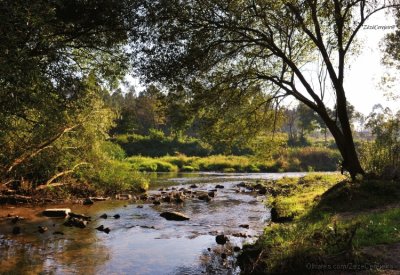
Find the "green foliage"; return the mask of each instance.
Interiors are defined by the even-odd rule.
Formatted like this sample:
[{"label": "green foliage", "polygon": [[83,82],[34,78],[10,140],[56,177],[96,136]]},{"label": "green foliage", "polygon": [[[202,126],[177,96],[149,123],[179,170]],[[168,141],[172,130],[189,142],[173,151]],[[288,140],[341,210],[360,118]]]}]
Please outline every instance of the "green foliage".
[{"label": "green foliage", "polygon": [[126,135],[128,134],[118,135],[112,139],[115,142],[123,148],[128,156],[139,155],[154,157],[159,157],[167,155],[173,155],[180,153],[190,156],[205,156],[211,153],[210,146],[200,141],[199,139],[187,137],[176,138],[175,136],[166,136],[162,131],[158,130],[150,129],[152,133],[151,135],[145,136],[134,134]]},{"label": "green foliage", "polygon": [[375,113],[371,114],[367,125],[371,130],[375,140],[363,142],[359,147],[360,157],[364,167],[365,167],[366,171],[377,176],[389,179],[400,178],[400,134],[400,113],[393,115],[388,109],[383,113]]},{"label": "green foliage", "polygon": [[114,194],[123,191],[130,191],[137,192],[147,190],[149,186],[149,180],[136,170],[131,164],[127,162],[114,161],[110,161],[103,164],[99,169],[95,171],[93,176],[91,177],[95,182],[95,186],[97,189],[102,191],[106,194]]},{"label": "green foliage", "polygon": [[7,1],[0,1],[0,16],[2,20],[2,36],[0,46],[0,181],[21,185],[26,181],[31,182],[32,189],[39,184],[56,182],[61,177],[82,176],[82,171],[97,170],[109,157],[122,159],[122,152],[112,145],[104,143],[115,118],[114,114],[103,101],[104,95],[108,93],[105,87],[115,88],[126,71],[129,55],[123,48],[127,42],[128,31],[132,26],[135,16],[133,1],[59,1]]},{"label": "green foliage", "polygon": [[111,160],[117,160],[122,161],[126,156],[125,152],[118,144],[108,141],[102,142],[100,150],[104,152]]},{"label": "green foliage", "polygon": [[127,163],[128,162],[132,164],[134,168],[140,171],[155,172],[176,172],[178,171],[178,167],[168,162],[162,160],[162,158],[160,159],[155,158],[155,159],[147,157],[131,157],[127,159]]},{"label": "green foliage", "polygon": [[[135,164],[138,169],[142,171],[157,172],[178,171],[209,171],[232,172],[276,172],[299,171],[308,171],[312,170],[319,171],[335,171],[337,167],[337,152],[326,149],[314,149],[302,148],[300,149],[290,150],[284,155],[279,156],[276,160],[263,160],[253,156],[238,156],[214,155],[206,157],[188,157],[184,155],[172,156],[167,156],[155,158],[136,156],[129,157],[128,161]],[[171,164],[174,167],[164,167],[167,163]]]},{"label": "green foliage", "polygon": [[[355,184],[347,181],[344,177],[337,174],[326,175],[316,174],[311,174],[301,178],[284,178],[274,182],[265,184],[275,190],[275,198],[270,198],[269,202],[278,210],[278,214],[284,216],[294,216],[294,221],[289,223],[274,223],[265,228],[263,236],[256,244],[253,250],[269,252],[262,254],[255,254],[258,259],[258,264],[249,266],[260,274],[301,272],[308,274],[307,263],[322,264],[334,264],[365,263],[364,256],[359,252],[366,246],[395,243],[400,241],[400,235],[398,231],[400,209],[389,207],[398,202],[400,195],[397,182],[385,181],[369,181]],[[242,270],[249,268],[245,265]],[[374,211],[367,211],[371,209],[377,209]]]}]

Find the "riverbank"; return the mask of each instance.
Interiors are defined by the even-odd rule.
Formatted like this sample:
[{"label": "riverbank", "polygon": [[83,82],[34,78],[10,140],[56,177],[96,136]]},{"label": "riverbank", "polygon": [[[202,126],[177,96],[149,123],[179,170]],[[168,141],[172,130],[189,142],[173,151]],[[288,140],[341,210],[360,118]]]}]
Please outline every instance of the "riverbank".
[{"label": "riverbank", "polygon": [[[265,209],[263,191],[245,187],[261,178],[274,178],[296,174],[262,174],[224,175],[213,173],[199,173],[196,177],[195,174],[166,177],[164,173],[161,180],[152,186],[146,195],[122,201],[111,200],[99,201],[86,205],[80,204],[38,205],[0,206],[0,255],[5,255],[0,260],[1,274],[52,273],[73,273],[102,274],[106,273],[127,274],[212,274],[239,274],[235,264],[235,259],[243,243],[253,242],[262,232],[265,223],[269,218],[269,210]],[[90,221],[78,223],[69,218],[50,218],[43,215],[45,208],[69,208],[71,212],[84,217],[90,217]],[[165,212],[178,212],[190,219],[174,221],[165,216]],[[228,243],[220,244],[221,235]]]},{"label": "riverbank", "polygon": [[252,173],[263,172],[295,172],[328,171],[336,171],[338,167],[340,156],[336,150],[314,147],[304,147],[306,148],[289,149],[275,158],[271,159],[264,159],[254,156],[215,155],[204,157],[200,157],[194,156],[190,157],[183,155],[172,156],[154,157],[132,156],[124,160],[131,164],[135,170],[150,172],[194,172],[201,171],[232,172],[248,172]]},{"label": "riverbank", "polygon": [[361,271],[365,270],[380,271],[400,270],[400,264],[398,256],[400,245],[400,186],[398,182],[392,181],[380,181],[366,180],[358,182],[352,182],[338,175],[310,175],[295,179],[282,179],[274,181],[270,199],[268,203],[271,207],[271,224],[265,228],[264,233],[255,244],[244,248],[244,253],[238,258],[243,274],[302,273],[336,271],[342,272]]}]

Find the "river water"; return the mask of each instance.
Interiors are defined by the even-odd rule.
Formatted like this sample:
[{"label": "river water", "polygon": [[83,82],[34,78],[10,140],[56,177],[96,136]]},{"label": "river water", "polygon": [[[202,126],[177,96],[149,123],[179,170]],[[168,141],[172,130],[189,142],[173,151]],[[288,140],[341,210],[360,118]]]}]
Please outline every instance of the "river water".
[{"label": "river water", "polygon": [[[0,274],[177,274],[237,274],[241,272],[235,264],[235,252],[233,248],[241,248],[244,243],[254,242],[269,219],[269,212],[264,203],[267,197],[235,187],[241,181],[252,182],[262,179],[275,179],[287,176],[301,176],[305,173],[259,173],[251,174],[191,173],[189,174],[161,174],[152,177],[152,189],[148,192],[150,196],[159,194],[159,188],[177,189],[184,188],[199,192],[213,190],[217,184],[225,186],[215,192],[215,196],[209,203],[195,198],[185,200],[183,204],[163,203],[156,205],[146,202],[141,209],[137,203],[126,201],[111,201],[97,202],[91,206],[75,205],[57,205],[50,208],[66,207],[71,208],[72,212],[92,216],[92,221],[83,229],[63,226],[64,219],[42,217],[41,212],[47,207],[24,207],[0,206]],[[169,221],[159,216],[162,211],[178,211],[190,217],[189,221]],[[17,235],[11,234],[14,226],[8,217],[18,215],[26,218],[16,223],[21,229],[21,234]],[[214,237],[219,234],[225,234],[229,240],[226,245],[218,245]],[[109,234],[94,229],[101,225],[111,229]],[[49,229],[41,235],[38,231],[38,226],[45,226]],[[107,219],[99,218],[104,212],[108,215]],[[120,219],[112,218],[116,214],[120,214]],[[193,184],[197,184],[197,188],[189,188]],[[63,235],[52,233],[61,231]],[[239,226],[248,224],[248,228]]]}]

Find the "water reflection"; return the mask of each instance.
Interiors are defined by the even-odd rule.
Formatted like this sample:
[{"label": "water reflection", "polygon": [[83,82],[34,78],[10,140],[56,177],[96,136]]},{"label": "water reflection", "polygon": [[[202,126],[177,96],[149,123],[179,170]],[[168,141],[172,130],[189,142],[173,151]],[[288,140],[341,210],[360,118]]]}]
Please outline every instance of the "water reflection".
[{"label": "water reflection", "polygon": [[[222,174],[200,173],[198,174],[170,175],[162,174],[153,179],[155,190],[148,192],[153,195],[160,186],[195,183],[199,186],[196,190],[210,190],[215,188],[216,183],[223,183],[225,188],[217,191],[214,199],[209,203],[194,199],[181,204],[163,204],[156,206],[152,204],[145,204],[143,208],[138,208],[136,204],[119,201],[98,202],[91,206],[68,205],[74,212],[92,216],[93,220],[86,229],[64,227],[62,219],[49,219],[37,215],[44,208],[0,208],[0,249],[0,274],[108,274],[197,274],[201,273],[216,274],[237,274],[238,270],[234,261],[232,247],[241,246],[243,242],[251,242],[253,237],[262,232],[265,221],[269,219],[269,213],[262,202],[264,197],[249,193],[238,193],[234,190],[237,183],[243,180],[255,180],[259,178],[272,178],[281,177],[288,174]],[[179,211],[191,217],[186,222],[168,221],[159,216],[161,211]],[[10,213],[28,218],[18,224],[22,229],[22,234],[16,236],[11,234],[13,225],[5,216]],[[223,233],[231,240],[225,246],[220,246],[215,243],[215,235]],[[100,225],[111,228],[110,235],[94,229]],[[49,227],[48,231],[43,234],[36,232],[39,225]],[[62,231],[65,235],[52,235],[56,231]],[[104,213],[108,215],[108,219],[98,218]],[[249,229],[240,227],[241,224],[249,224]],[[120,219],[111,218],[115,214],[120,214]],[[56,207],[66,207],[66,205],[60,205]]]}]

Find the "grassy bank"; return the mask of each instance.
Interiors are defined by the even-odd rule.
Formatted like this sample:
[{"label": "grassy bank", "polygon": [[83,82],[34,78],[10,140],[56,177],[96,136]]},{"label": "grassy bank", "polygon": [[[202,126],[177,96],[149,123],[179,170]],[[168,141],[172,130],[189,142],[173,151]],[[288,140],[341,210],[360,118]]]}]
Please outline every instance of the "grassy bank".
[{"label": "grassy bank", "polygon": [[188,157],[183,155],[175,156],[167,156],[156,158],[137,156],[127,158],[127,161],[140,171],[157,172],[177,172],[208,171],[231,172],[267,172],[312,171],[336,171],[339,160],[339,156],[336,151],[330,149],[306,147],[304,148],[289,149],[277,158],[273,160],[263,160],[253,156],[229,156],[219,155],[204,157]]},{"label": "grassy bank", "polygon": [[375,263],[380,264],[372,268],[393,269],[399,263],[389,255],[376,255],[382,250],[382,246],[397,245],[400,240],[400,210],[399,206],[400,192],[400,183],[391,181],[367,181],[352,183],[338,175],[310,175],[297,179],[281,179],[271,184],[272,195],[269,201],[270,206],[274,208],[273,218],[275,222],[266,227],[264,234],[254,246],[247,247],[239,260],[245,274],[258,274],[298,272],[302,273],[331,271],[335,269],[344,272],[352,268],[360,270],[369,269],[371,264]]}]

